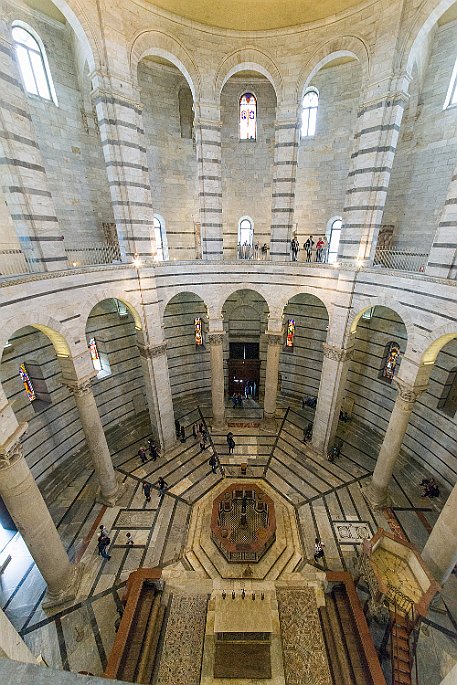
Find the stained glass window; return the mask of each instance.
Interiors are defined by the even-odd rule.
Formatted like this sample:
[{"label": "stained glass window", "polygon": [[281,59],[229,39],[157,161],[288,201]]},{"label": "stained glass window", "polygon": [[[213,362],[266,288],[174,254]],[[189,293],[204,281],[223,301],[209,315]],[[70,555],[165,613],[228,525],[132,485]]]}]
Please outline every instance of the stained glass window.
[{"label": "stained glass window", "polygon": [[91,356],[93,366],[96,371],[101,371],[102,367],[100,357],[97,346],[95,338],[91,338],[89,341],[89,348]]},{"label": "stained glass window", "polygon": [[36,399],[36,394],[31,380],[27,372],[26,368],[25,363],[21,363],[19,367],[19,373],[23,383],[25,391],[27,395],[30,402]]},{"label": "stained glass window", "polygon": [[286,343],[286,347],[293,348],[294,344],[295,328],[295,323],[293,319],[288,321],[287,332]]},{"label": "stained glass window", "polygon": [[303,137],[313,136],[315,134],[319,99],[319,94],[316,88],[308,89],[303,98],[302,122],[301,133]]},{"label": "stained glass window", "polygon": [[19,22],[15,22],[12,29],[12,36],[14,41],[16,53],[25,87],[28,92],[48,100],[53,100],[56,105],[58,104],[54,89],[44,48],[39,38],[31,28]]},{"label": "stained glass window", "polygon": [[387,347],[387,353],[384,358],[385,360],[382,372],[382,377],[384,378],[389,382],[391,382],[394,376],[399,362],[401,350],[399,344],[395,342],[390,342]]},{"label": "stained glass window", "polygon": [[248,92],[241,95],[239,108],[240,112],[239,129],[240,140],[256,140],[257,128],[257,104],[255,96]]},{"label": "stained glass window", "polygon": [[202,320],[200,317],[196,317],[198,318],[195,318],[194,326],[195,332],[195,346],[199,346],[203,345],[203,337]]}]

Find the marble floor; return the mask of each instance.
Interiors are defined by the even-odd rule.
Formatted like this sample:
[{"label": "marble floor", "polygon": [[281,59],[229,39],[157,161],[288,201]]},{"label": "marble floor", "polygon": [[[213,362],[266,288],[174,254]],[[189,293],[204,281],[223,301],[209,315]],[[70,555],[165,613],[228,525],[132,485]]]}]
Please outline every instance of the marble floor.
[{"label": "marble floor", "polygon": [[[202,452],[191,431],[192,424],[209,421],[209,405],[203,403],[200,410],[189,404],[175,408],[189,438],[156,460],[141,464],[136,451],[149,435],[146,417],[133,425],[121,425],[108,436],[114,464],[123,483],[122,495],[116,507],[106,509],[95,502],[96,482],[88,456],[83,454],[58,469],[40,486],[70,557],[85,565],[82,585],[75,602],[54,612],[43,612],[41,605],[45,590],[44,582],[18,534],[2,544],[2,556],[11,552],[12,560],[1,577],[0,594],[1,606],[32,651],[53,667],[102,674],[115,636],[114,625],[127,577],[131,571],[141,566],[168,566],[183,558],[193,506],[226,476],[240,478],[240,464],[247,464],[246,478],[263,479],[294,509],[303,553],[303,563],[313,563],[314,539],[319,536],[325,543],[325,556],[319,568],[334,570],[351,570],[360,548],[359,530],[373,532],[380,526],[387,529],[399,527],[407,539],[422,548],[448,494],[443,486],[441,496],[435,500],[421,499],[418,483],[428,474],[421,466],[402,455],[395,470],[391,491],[393,500],[392,509],[382,512],[372,512],[362,496],[361,489],[373,470],[381,439],[355,422],[343,425],[340,437],[343,442],[341,457],[333,463],[317,455],[302,442],[304,428],[312,417],[309,409],[285,407],[278,410],[276,433],[262,432],[246,407],[232,418],[242,427],[231,427],[236,442],[235,455],[228,455],[225,433],[210,433],[209,447]],[[443,599],[437,610],[431,610],[422,625],[418,649],[418,661],[421,678],[430,685],[437,685],[457,660],[457,577],[452,575],[443,591]],[[111,537],[110,560],[105,562],[97,553],[97,529],[102,522],[108,529]],[[151,503],[146,502],[141,489],[144,479],[153,485]],[[214,451],[218,455],[221,467],[215,475],[207,461]],[[160,498],[156,484],[162,475],[170,486],[164,496]],[[133,546],[126,544],[126,531],[133,533]]]}]

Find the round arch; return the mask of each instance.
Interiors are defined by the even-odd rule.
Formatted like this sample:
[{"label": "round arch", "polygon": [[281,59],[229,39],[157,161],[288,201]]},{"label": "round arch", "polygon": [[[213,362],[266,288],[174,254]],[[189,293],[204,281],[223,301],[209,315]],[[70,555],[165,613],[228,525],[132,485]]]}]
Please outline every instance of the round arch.
[{"label": "round arch", "polygon": [[445,345],[457,337],[457,330],[455,324],[449,324],[434,332],[433,336],[430,334],[425,341],[426,348],[421,357],[421,365],[427,366],[435,363],[438,355]]},{"label": "round arch", "polygon": [[254,48],[250,47],[244,49],[235,51],[224,59],[217,71],[214,84],[214,93],[216,97],[219,97],[223,87],[228,80],[234,75],[239,72],[248,70],[258,72],[267,78],[272,85],[275,91],[277,100],[282,96],[283,88],[282,77],[278,68],[270,56],[266,53]]},{"label": "round arch", "polygon": [[18,326],[18,320],[17,316],[11,318],[6,322],[2,323],[2,334],[0,340],[1,350],[4,349],[9,339],[19,330],[26,327],[32,327],[46,335],[52,343],[58,358],[71,358],[70,345],[69,341],[73,341],[74,335],[69,327],[62,324],[52,317],[34,315],[30,321],[26,320],[22,320],[20,326]]},{"label": "round arch", "polygon": [[161,32],[148,30],[140,33],[135,37],[130,48],[129,55],[130,69],[134,82],[138,87],[138,66],[141,60],[149,56],[153,56],[160,57],[167,60],[179,69],[184,76],[188,84],[193,96],[194,102],[198,99],[201,87],[201,78],[197,67],[188,52],[178,40]]},{"label": "round arch", "polygon": [[77,37],[83,49],[84,57],[88,64],[90,73],[100,68],[102,64],[102,50],[101,39],[93,33],[92,27],[98,25],[98,22],[87,16],[86,10],[81,7],[79,0],[52,0],[52,2],[64,16],[70,25]]},{"label": "round arch", "polygon": [[85,300],[81,312],[81,318],[84,323],[84,329],[86,328],[88,319],[94,307],[106,300],[112,299],[116,299],[122,302],[126,307],[132,316],[134,321],[135,329],[137,332],[145,330],[144,329],[142,318],[138,310],[138,305],[131,302],[125,297],[124,293],[113,292],[106,288],[102,290],[97,290],[97,293],[89,295]]},{"label": "round arch", "polygon": [[307,62],[302,69],[297,83],[296,92],[297,102],[300,102],[306,89],[310,84],[315,75],[327,64],[337,59],[348,57],[354,58],[360,65],[362,70],[362,81],[367,82],[370,65],[370,55],[368,47],[363,40],[355,36],[347,35],[330,40],[320,47],[316,51]]},{"label": "round arch", "polygon": [[356,312],[353,312],[352,316],[348,323],[348,336],[355,334],[359,322],[363,314],[371,308],[380,307],[384,307],[394,312],[401,320],[406,329],[408,344],[408,348],[412,345],[415,338],[415,327],[411,317],[407,308],[399,302],[390,297],[384,297],[380,298],[371,298],[361,309]]}]

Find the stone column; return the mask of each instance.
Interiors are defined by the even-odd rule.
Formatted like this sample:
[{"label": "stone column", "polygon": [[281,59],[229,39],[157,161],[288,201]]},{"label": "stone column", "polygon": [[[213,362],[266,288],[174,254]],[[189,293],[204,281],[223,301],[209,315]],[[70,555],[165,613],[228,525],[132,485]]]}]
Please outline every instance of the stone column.
[{"label": "stone column", "polygon": [[274,171],[272,189],[272,214],[270,248],[271,259],[284,260],[290,257],[290,242],[293,236],[294,226],[295,188],[297,168],[298,136],[298,128],[296,112],[296,102],[289,108],[277,108],[275,131],[274,162]]},{"label": "stone column", "polygon": [[438,519],[435,524],[425,545],[421,555],[424,561],[438,583],[442,585],[446,582],[455,567],[457,563],[457,483],[453,488],[444,506]]},{"label": "stone column", "polygon": [[195,109],[196,114],[194,124],[198,169],[202,247],[202,258],[208,260],[220,260],[223,256],[222,196],[221,155],[221,132],[220,109],[215,105],[201,102]]},{"label": "stone column", "polygon": [[87,445],[97,477],[99,485],[97,501],[107,506],[115,506],[119,491],[119,486],[96,403],[92,390],[90,378],[82,381],[64,381],[75,399]]},{"label": "stone column", "polygon": [[208,333],[206,341],[210,348],[211,378],[212,406],[213,420],[213,428],[222,428],[224,424],[225,406],[224,397],[225,399],[225,387],[223,365],[223,349],[224,333]]},{"label": "stone column", "polygon": [[264,403],[264,425],[267,430],[276,430],[275,417],[278,385],[279,367],[279,359],[283,344],[283,336],[282,331],[270,331],[266,331],[268,345],[267,352]]},{"label": "stone column", "polygon": [[343,213],[343,225],[339,247],[338,260],[351,264],[372,264],[375,254],[377,239],[382,220],[403,113],[408,99],[406,95],[410,79],[405,76],[395,85],[388,83],[388,91],[380,96],[378,92],[379,82],[365,87],[368,100],[359,107],[354,151],[351,156],[351,164],[348,176],[348,185]]},{"label": "stone column", "polygon": [[429,256],[426,270],[426,274],[430,276],[442,278],[457,279],[457,167],[456,167],[449,186],[445,203],[442,211]]},{"label": "stone column", "polygon": [[37,138],[30,113],[26,94],[23,87],[10,36],[10,28],[5,21],[0,21],[0,70],[3,75],[0,114],[0,168],[2,172],[2,184],[12,221],[20,244],[33,270],[48,271],[64,268],[67,262],[63,240],[49,186],[43,157],[38,145]]},{"label": "stone column", "polygon": [[395,377],[392,382],[397,386],[398,392],[383,442],[377,460],[371,481],[364,492],[367,499],[374,508],[381,508],[388,505],[388,488],[393,472],[416,400],[421,393],[425,390],[425,386],[418,387],[409,384]]},{"label": "stone column", "polygon": [[115,89],[103,74],[95,72],[90,75],[94,87],[92,95],[95,102],[113,207],[121,250],[123,256],[156,257],[156,250],[153,226],[153,208],[142,115],[143,106],[139,100],[139,94],[130,83],[117,80]]},{"label": "stone column", "polygon": [[148,407],[152,425],[156,427],[159,441],[163,451],[170,449],[176,443],[176,437],[174,413],[168,369],[168,362],[166,352],[166,343],[154,346],[138,345],[140,353],[147,398]]},{"label": "stone column", "polygon": [[22,423],[8,441],[0,445],[0,494],[26,545],[47,585],[47,592],[42,608],[49,608],[75,599],[83,566],[74,567],[70,562],[50,514],[29,468],[23,456],[20,438],[27,426]]},{"label": "stone column", "polygon": [[346,380],[353,351],[353,348],[344,349],[323,342],[323,350],[324,354],[318,398],[313,427],[312,443],[316,450],[323,454],[327,453],[334,440],[338,426],[339,414],[346,384]]}]

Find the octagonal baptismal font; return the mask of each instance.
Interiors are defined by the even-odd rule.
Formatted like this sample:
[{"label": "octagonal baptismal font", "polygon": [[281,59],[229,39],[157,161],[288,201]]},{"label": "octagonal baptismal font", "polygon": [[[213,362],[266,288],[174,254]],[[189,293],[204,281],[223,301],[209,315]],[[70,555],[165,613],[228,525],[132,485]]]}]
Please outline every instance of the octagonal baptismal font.
[{"label": "octagonal baptismal font", "polygon": [[235,483],[226,488],[213,502],[211,521],[211,537],[227,561],[234,563],[247,562],[254,563],[259,561],[275,541],[276,537],[276,520],[273,500],[258,486],[254,484],[250,485]]}]

